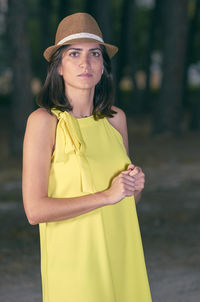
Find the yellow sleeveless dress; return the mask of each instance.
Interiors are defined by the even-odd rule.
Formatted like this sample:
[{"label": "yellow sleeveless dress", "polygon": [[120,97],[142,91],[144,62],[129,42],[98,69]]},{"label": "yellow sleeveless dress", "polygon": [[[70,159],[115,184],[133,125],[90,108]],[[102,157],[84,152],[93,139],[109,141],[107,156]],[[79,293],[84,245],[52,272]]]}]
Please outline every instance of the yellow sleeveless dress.
[{"label": "yellow sleeveless dress", "polygon": [[[130,196],[113,205],[107,205],[72,218],[55,222],[39,223],[41,260],[41,270],[43,302],[151,302],[151,297],[137,216],[134,197]],[[131,162],[126,152],[121,134],[110,124],[106,117],[97,121],[91,116],[84,118],[76,118],[67,112],[52,108],[51,110],[58,118],[56,134],[56,143],[52,158],[49,177],[48,196],[58,198],[82,196],[91,193],[107,189],[110,185],[112,178],[122,171],[126,169]]]}]

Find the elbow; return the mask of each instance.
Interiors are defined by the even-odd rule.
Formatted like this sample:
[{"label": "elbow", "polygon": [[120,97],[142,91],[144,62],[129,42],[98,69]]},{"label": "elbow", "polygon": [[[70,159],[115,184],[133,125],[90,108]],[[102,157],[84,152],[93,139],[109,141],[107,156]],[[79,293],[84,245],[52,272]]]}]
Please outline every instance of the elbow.
[{"label": "elbow", "polygon": [[41,204],[40,200],[31,200],[23,199],[24,204],[24,208],[27,219],[30,225],[36,225],[42,222],[42,215],[41,206],[38,206]]},{"label": "elbow", "polygon": [[27,219],[30,225],[37,225],[39,223],[36,218],[34,214],[33,216],[33,213],[29,214],[31,213],[27,214],[26,213]]},{"label": "elbow", "polygon": [[29,217],[28,216],[28,220],[29,224],[33,226],[38,224],[39,223],[35,220]]},{"label": "elbow", "polygon": [[39,222],[39,218],[38,220],[39,216],[38,218],[38,213],[36,213],[34,209],[30,208],[32,209],[25,208],[25,213],[28,221],[30,225],[37,225]]}]

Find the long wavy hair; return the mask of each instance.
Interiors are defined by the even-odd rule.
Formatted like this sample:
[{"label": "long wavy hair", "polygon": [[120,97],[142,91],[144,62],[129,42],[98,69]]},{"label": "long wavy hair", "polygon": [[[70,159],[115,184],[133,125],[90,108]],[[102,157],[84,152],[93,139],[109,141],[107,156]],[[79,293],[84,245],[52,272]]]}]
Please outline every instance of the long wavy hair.
[{"label": "long wavy hair", "polygon": [[[45,108],[51,115],[51,108],[53,107],[58,109],[62,111],[71,111],[73,108],[70,103],[65,94],[65,86],[63,78],[57,71],[61,63],[62,59],[62,53],[71,45],[64,45],[59,48],[51,57],[48,67],[47,76],[44,84],[36,99],[37,106]],[[118,113],[110,108],[114,103],[114,90],[113,79],[111,69],[111,61],[107,53],[106,49],[104,45],[100,45],[102,53],[103,59],[104,71],[99,82],[96,84],[94,93],[93,106],[93,111],[94,119],[97,120],[104,117],[113,117],[113,114]]]}]

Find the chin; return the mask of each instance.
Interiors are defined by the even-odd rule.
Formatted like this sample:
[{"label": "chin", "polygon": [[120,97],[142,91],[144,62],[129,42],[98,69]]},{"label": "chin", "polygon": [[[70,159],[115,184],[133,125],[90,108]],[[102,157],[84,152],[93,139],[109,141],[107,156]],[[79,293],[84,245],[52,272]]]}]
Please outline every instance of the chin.
[{"label": "chin", "polygon": [[96,84],[100,81],[100,79],[96,79],[95,82],[93,78],[93,80],[89,79],[82,81],[84,80],[79,81],[76,79],[77,80],[72,82],[72,80],[70,84],[70,82],[65,82],[65,86],[71,86],[78,89],[90,89],[95,88]]},{"label": "chin", "polygon": [[80,85],[74,85],[74,87],[76,87],[80,89],[90,89],[95,88],[95,87],[98,82],[94,82],[96,83],[80,83]]},{"label": "chin", "polygon": [[85,90],[83,89],[91,89],[95,88],[95,85],[91,86],[92,85],[85,86],[87,85],[78,87],[77,88]]}]

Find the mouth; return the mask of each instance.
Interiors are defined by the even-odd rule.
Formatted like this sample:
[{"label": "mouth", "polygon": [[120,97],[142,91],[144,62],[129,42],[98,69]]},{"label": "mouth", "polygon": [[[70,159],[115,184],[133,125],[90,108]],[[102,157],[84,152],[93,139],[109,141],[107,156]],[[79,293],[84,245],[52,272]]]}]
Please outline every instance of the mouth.
[{"label": "mouth", "polygon": [[84,77],[89,78],[87,77],[92,77],[92,74],[90,73],[83,73],[77,76],[82,77]]}]

